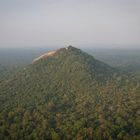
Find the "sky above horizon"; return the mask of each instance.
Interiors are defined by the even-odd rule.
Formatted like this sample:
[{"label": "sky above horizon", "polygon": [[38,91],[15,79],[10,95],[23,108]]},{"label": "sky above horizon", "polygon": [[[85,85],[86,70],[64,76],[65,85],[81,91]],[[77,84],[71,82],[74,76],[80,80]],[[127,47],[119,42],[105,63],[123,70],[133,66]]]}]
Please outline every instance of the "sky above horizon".
[{"label": "sky above horizon", "polygon": [[7,47],[28,47],[51,46],[63,46],[72,45],[80,47],[86,46],[90,47],[94,46],[111,47],[120,47],[128,48],[135,47],[140,48],[140,0],[0,0],[0,48]]}]

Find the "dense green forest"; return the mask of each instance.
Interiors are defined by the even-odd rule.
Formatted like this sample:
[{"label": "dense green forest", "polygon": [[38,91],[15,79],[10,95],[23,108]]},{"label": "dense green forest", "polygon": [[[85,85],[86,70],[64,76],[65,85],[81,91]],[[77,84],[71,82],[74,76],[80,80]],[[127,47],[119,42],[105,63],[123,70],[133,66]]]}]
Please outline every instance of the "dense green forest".
[{"label": "dense green forest", "polygon": [[[18,70],[2,80],[0,83],[0,140],[140,140],[140,106],[139,102],[140,82],[140,73],[128,75],[127,74],[104,63],[98,60],[84,52],[71,46],[57,50],[53,56],[43,58],[29,65],[22,69]],[[4,69],[0,71],[3,73]]]}]

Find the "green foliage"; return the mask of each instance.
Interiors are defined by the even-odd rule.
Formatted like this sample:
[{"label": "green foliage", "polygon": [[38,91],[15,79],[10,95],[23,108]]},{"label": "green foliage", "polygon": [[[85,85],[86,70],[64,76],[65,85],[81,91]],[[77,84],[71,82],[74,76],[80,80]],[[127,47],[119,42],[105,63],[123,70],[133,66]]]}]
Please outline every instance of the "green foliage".
[{"label": "green foliage", "polygon": [[138,140],[140,137],[139,96],[140,86],[138,83],[139,80],[132,77],[131,78],[125,75],[120,75],[116,70],[73,47],[69,47],[68,49],[62,49],[58,50],[55,56],[40,60],[33,64],[32,64],[22,71],[20,71],[11,78],[0,83],[0,140],[66,140],[130,140]]}]

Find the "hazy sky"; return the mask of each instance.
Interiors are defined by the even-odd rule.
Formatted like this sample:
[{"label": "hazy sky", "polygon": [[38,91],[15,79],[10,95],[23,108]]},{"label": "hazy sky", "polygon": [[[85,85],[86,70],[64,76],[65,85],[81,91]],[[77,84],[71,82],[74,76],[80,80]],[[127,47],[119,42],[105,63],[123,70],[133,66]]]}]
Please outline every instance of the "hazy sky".
[{"label": "hazy sky", "polygon": [[0,0],[0,47],[20,47],[27,46],[25,47],[34,46],[63,46],[71,44],[75,46],[92,46],[97,45],[119,44],[123,46],[140,46],[140,0]]}]

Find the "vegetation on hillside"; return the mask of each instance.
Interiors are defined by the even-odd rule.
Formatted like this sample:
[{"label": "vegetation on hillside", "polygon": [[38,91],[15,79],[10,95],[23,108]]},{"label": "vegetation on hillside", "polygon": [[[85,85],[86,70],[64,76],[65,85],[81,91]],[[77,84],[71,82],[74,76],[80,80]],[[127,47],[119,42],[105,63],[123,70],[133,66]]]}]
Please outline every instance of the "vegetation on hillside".
[{"label": "vegetation on hillside", "polygon": [[71,47],[65,48],[58,50],[55,56],[45,59],[41,59],[15,74],[10,78],[0,83],[0,139],[3,140],[73,140],[140,140],[140,115],[139,92],[140,90],[139,79],[134,77],[129,77],[126,75],[122,75],[113,68],[99,61],[78,49]]}]

